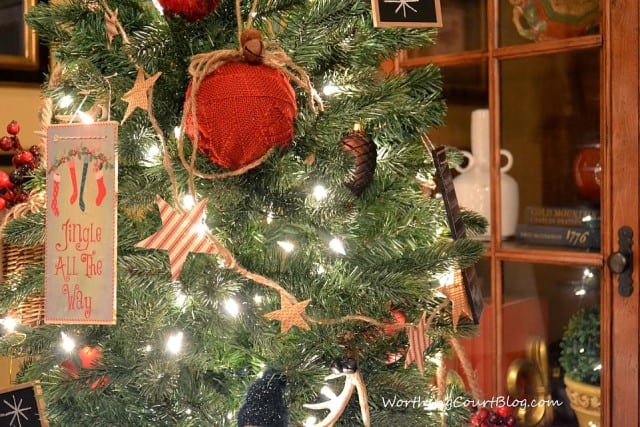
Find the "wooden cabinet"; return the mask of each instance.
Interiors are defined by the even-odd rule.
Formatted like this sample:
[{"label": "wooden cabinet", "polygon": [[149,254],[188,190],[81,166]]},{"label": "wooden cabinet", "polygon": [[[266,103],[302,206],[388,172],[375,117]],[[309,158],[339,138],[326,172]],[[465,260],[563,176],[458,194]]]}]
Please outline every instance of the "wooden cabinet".
[{"label": "wooden cabinet", "polygon": [[[411,69],[431,62],[441,66],[448,109],[445,127],[433,131],[430,137],[434,142],[470,150],[471,116],[476,109],[489,109],[490,139],[489,211],[490,233],[486,240],[486,256],[477,266],[487,304],[481,327],[481,336],[465,344],[476,364],[486,397],[505,395],[509,392],[507,374],[511,365],[527,355],[527,341],[536,337],[545,344],[548,373],[546,386],[554,397],[566,398],[558,356],[563,332],[571,316],[583,307],[600,307],[601,403],[599,426],[639,426],[639,298],[640,292],[638,255],[640,251],[639,177],[639,0],[598,1],[594,0],[448,0],[442,3],[444,26],[437,46],[419,51],[401,53],[396,62],[395,69]],[[581,245],[575,224],[560,224],[567,233],[564,243],[553,245],[504,235],[503,205],[515,204],[519,225],[537,222],[531,211],[540,208],[590,209],[600,214],[599,221],[588,222],[596,242]],[[623,227],[631,234],[631,250],[616,258],[627,262],[633,288],[630,295],[623,296],[619,288],[620,276],[606,263],[610,256],[620,251],[619,230]],[[514,178],[519,189],[517,201],[502,198],[501,168],[505,161],[501,151],[507,150],[514,159],[508,174]],[[558,408],[539,425],[578,426],[568,405]]]}]

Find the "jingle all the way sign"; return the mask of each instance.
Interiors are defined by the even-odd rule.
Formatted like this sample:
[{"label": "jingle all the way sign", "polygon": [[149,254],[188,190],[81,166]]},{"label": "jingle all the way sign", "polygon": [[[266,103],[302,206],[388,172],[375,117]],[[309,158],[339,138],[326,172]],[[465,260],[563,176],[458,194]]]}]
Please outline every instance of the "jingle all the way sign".
[{"label": "jingle all the way sign", "polygon": [[47,192],[45,270],[45,323],[68,324],[114,324],[116,315],[116,210],[117,197],[116,156],[117,122],[102,122],[93,124],[53,125],[48,128],[47,149]]}]

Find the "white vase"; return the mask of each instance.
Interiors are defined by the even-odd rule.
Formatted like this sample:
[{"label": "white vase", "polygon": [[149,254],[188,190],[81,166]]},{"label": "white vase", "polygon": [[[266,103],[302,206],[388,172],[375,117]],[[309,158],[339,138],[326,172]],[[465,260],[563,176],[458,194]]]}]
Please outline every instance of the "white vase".
[{"label": "white vase", "polygon": [[[471,152],[461,150],[464,156],[469,160],[466,167],[455,167],[461,174],[453,180],[459,204],[464,208],[477,212],[486,218],[490,223],[491,213],[490,158],[489,109],[477,109],[472,112],[471,119]],[[518,184],[507,172],[511,169],[513,162],[513,156],[507,149],[501,149],[499,153],[506,158],[506,164],[501,167],[500,175],[502,223],[501,234],[503,238],[515,235],[517,223],[519,203],[519,195]],[[488,238],[490,227],[482,237]]]}]

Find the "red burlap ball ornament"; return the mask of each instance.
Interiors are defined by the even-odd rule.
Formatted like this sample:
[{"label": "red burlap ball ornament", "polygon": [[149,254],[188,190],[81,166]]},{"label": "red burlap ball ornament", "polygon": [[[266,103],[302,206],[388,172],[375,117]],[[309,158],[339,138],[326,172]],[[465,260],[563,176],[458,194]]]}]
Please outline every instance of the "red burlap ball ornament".
[{"label": "red burlap ball ornament", "polygon": [[[196,95],[195,109],[198,121],[198,150],[204,154],[214,163],[227,169],[236,170],[261,158],[273,147],[287,147],[292,140],[294,133],[293,123],[297,113],[295,93],[286,76],[280,70],[265,65],[249,64],[242,62],[231,62],[222,66],[203,80]],[[186,134],[195,142],[195,134],[191,110],[186,119]],[[190,101],[191,83],[186,94],[185,109]]]},{"label": "red burlap ball ornament", "polygon": [[219,0],[159,0],[160,5],[163,7],[164,14],[169,16],[176,15],[180,15],[189,21],[196,21],[204,18],[217,9]]}]

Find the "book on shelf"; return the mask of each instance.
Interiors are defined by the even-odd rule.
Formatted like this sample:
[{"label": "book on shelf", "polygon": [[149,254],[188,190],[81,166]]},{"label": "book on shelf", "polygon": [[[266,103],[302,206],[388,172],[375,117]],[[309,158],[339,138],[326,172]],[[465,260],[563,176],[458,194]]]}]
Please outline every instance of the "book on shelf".
[{"label": "book on shelf", "polygon": [[600,216],[600,212],[598,208],[583,206],[526,206],[524,212],[524,223],[534,225],[562,226],[569,227],[583,227],[588,226],[593,227],[599,224]]},{"label": "book on shelf", "polygon": [[519,224],[516,229],[515,239],[524,243],[590,249],[600,249],[600,226],[586,226],[578,227],[551,225],[527,224]]}]

